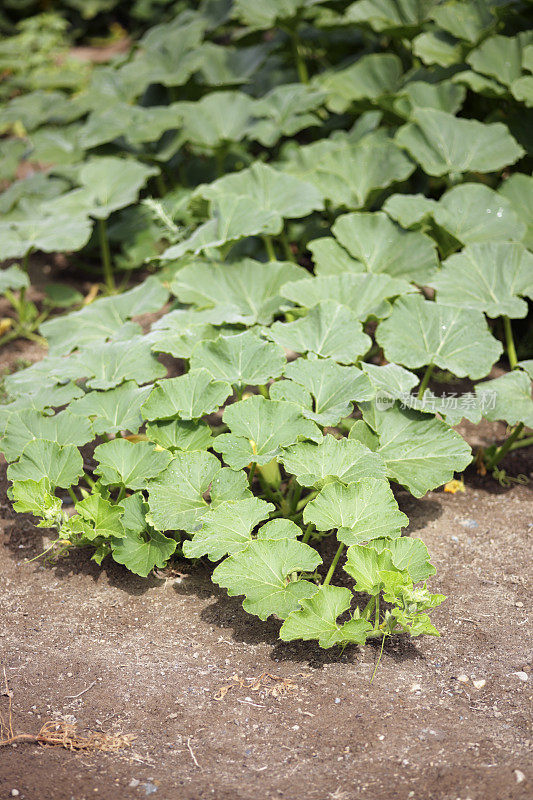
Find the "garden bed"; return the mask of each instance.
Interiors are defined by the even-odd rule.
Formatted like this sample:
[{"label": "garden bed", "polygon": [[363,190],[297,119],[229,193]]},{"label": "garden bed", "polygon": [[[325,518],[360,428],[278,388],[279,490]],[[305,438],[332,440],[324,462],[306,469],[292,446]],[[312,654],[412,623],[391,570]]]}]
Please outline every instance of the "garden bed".
[{"label": "garden bed", "polygon": [[[450,597],[433,615],[442,637],[388,642],[374,680],[370,683],[380,647],[322,650],[315,644],[278,642],[279,622],[264,623],[244,613],[238,598],[230,598],[210,582],[210,568],[177,562],[158,578],[140,579],[108,559],[101,569],[81,550],[53,564],[26,561],[43,551],[43,532],[33,526],[29,515],[15,515],[6,499],[3,467],[1,568],[4,579],[0,652],[12,692],[15,731],[36,733],[46,720],[75,717],[81,730],[136,734],[131,747],[115,753],[74,753],[61,749],[22,744],[1,752],[0,787],[3,797],[16,788],[22,798],[139,798],[152,794],[157,798],[267,798],[290,797],[349,800],[354,797],[483,800],[530,797],[530,648],[526,581],[530,560],[531,491],[520,485],[504,491],[493,481],[467,473],[465,494],[435,491],[416,501],[401,489],[396,498],[411,520],[408,531],[427,543],[438,571],[431,587]],[[510,475],[532,469],[523,452],[508,456],[505,466]],[[479,426],[468,431],[469,442],[478,445],[495,433]],[[268,673],[258,687],[248,680]]]}]

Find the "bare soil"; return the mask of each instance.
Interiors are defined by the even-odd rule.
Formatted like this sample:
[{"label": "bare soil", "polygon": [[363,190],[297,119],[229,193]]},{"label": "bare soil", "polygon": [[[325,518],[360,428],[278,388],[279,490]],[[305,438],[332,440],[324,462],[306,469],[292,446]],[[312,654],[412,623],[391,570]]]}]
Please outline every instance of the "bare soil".
[{"label": "bare soil", "polygon": [[[24,800],[136,800],[153,795],[156,800],[248,800],[297,797],[301,800],[408,800],[503,800],[533,797],[531,710],[532,688],[529,607],[533,497],[527,485],[505,489],[471,469],[465,476],[466,492],[450,495],[438,490],[417,501],[401,489],[397,499],[412,521],[407,533],[425,540],[438,571],[430,585],[450,598],[432,616],[443,637],[387,642],[374,682],[370,680],[380,652],[376,646],[325,651],[310,643],[280,643],[277,621],[263,623],[243,611],[238,598],[231,599],[211,583],[209,566],[176,563],[160,578],[139,579],[108,559],[99,569],[86,551],[78,551],[54,563],[31,560],[46,548],[46,532],[33,526],[31,516],[15,515],[6,497],[5,464],[0,465],[0,568],[4,586],[0,598],[0,668],[5,667],[13,704],[13,722],[16,732],[37,734],[43,723],[54,719],[78,723],[79,731],[135,734],[133,745],[116,753],[82,752],[25,744],[0,748],[0,799],[17,796]],[[458,427],[473,446],[481,446],[504,436],[503,424],[464,425]],[[2,355],[2,363],[12,368],[19,356],[33,362],[44,354],[37,346],[14,342]],[[503,463],[509,474],[533,477],[533,452],[516,451]],[[6,718],[9,703],[0,686],[0,710]],[[325,542],[324,558],[331,559],[334,542]]]}]

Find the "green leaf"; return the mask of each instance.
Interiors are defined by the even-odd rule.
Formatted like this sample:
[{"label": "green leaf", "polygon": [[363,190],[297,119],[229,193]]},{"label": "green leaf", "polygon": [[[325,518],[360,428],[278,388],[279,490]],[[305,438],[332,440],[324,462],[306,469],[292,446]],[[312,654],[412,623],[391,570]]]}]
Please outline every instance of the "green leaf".
[{"label": "green leaf", "polygon": [[508,128],[501,123],[484,124],[476,120],[457,118],[450,114],[434,109],[425,108],[416,110],[413,114],[413,121],[401,127],[395,137],[398,144],[406,149],[428,174],[438,176],[450,173],[477,172],[493,172],[517,161],[525,153],[510,134]]},{"label": "green leaf", "polygon": [[382,318],[388,315],[391,310],[391,305],[387,299],[414,291],[413,287],[403,280],[398,278],[393,278],[383,274],[378,275],[361,273],[362,274],[344,274],[321,277],[314,277],[287,283],[282,289],[283,295],[295,303],[310,308],[325,300],[333,300],[340,304],[348,306],[360,321],[364,321],[370,316]]},{"label": "green leaf", "polygon": [[280,630],[280,637],[283,641],[318,639],[319,645],[325,649],[337,644],[345,645],[349,643],[364,644],[367,636],[371,629],[371,625],[364,619],[353,619],[339,626],[336,618],[349,609],[352,598],[352,594],[348,588],[327,585],[321,586],[311,598],[300,600],[301,609],[291,613],[284,622]]},{"label": "green leaf", "polygon": [[487,419],[492,421],[503,420],[512,426],[521,422],[529,427],[533,427],[533,402],[531,394],[531,380],[526,372],[516,370],[493,380],[485,381],[476,385],[475,391],[483,410],[483,416]]},{"label": "green leaf", "polygon": [[529,108],[533,107],[533,75],[524,75],[524,76],[514,81],[511,86],[511,92],[514,98],[520,102],[524,103]]},{"label": "green leaf", "polygon": [[30,479],[22,480],[15,480],[12,487],[13,509],[20,513],[30,513],[37,517],[41,517],[45,523],[53,523],[61,513],[62,505],[61,500],[53,495],[50,490],[50,483],[48,477],[43,477],[39,480],[34,480]]},{"label": "green leaf", "polygon": [[352,209],[363,207],[374,190],[388,187],[395,182],[406,180],[416,167],[382,128],[355,141],[347,134],[339,134],[334,138],[324,139],[306,146],[297,145],[287,149],[286,170],[315,186],[321,197],[330,201],[336,206],[345,206]]},{"label": "green leaf", "polygon": [[482,35],[495,24],[493,8],[497,3],[487,3],[483,0],[450,0],[438,6],[432,11],[430,16],[440,27],[457,38],[466,40],[475,45]]},{"label": "green leaf", "polygon": [[405,118],[410,118],[413,109],[426,107],[435,108],[453,114],[457,113],[465,100],[466,90],[463,86],[454,84],[450,81],[444,81],[440,83],[431,83],[422,80],[408,82],[398,93],[393,103],[393,107],[396,113]]},{"label": "green leaf", "polygon": [[221,470],[220,462],[213,454],[203,451],[178,452],[164,472],[151,482],[148,488],[150,515],[149,521],[159,530],[194,530],[209,507],[203,496]]},{"label": "green leaf", "polygon": [[70,524],[74,532],[82,534],[86,539],[93,540],[99,537],[110,538],[114,537],[121,538],[125,536],[125,531],[121,521],[124,511],[123,506],[113,504],[96,494],[93,494],[76,504],[75,508],[79,517],[75,516],[71,517]]},{"label": "green leaf", "polygon": [[433,275],[438,267],[434,241],[422,233],[404,231],[397,226],[382,212],[368,213],[364,212],[344,215],[338,218],[332,228],[332,232],[341,245],[356,259],[360,261],[366,271],[374,273],[386,273],[392,276],[423,284]]},{"label": "green leaf", "polygon": [[261,526],[257,533],[256,539],[262,540],[297,539],[302,533],[301,528],[293,522],[287,519],[274,519]]},{"label": "green leaf", "polygon": [[464,244],[484,243],[488,240],[522,240],[526,228],[514,211],[510,202],[506,201],[501,195],[482,184],[466,183],[451,189],[443,195],[433,212],[434,221],[453,235],[456,239]]},{"label": "green leaf", "polygon": [[78,358],[86,376],[90,376],[87,385],[93,389],[108,389],[113,388],[125,381],[132,380],[139,384],[144,384],[162,377],[166,374],[166,369],[155,357],[151,351],[149,342],[140,336],[126,341],[100,343],[98,348],[85,348],[79,351]]},{"label": "green leaf", "polygon": [[34,409],[25,409],[13,412],[8,419],[5,432],[0,445],[8,462],[19,458],[29,441],[44,439],[55,442],[60,446],[69,445],[81,445],[85,444],[93,439],[93,432],[90,423],[82,417],[72,414],[69,409],[53,416],[46,416]]},{"label": "green leaf", "polygon": [[114,540],[112,547],[112,557],[117,563],[122,564],[130,571],[142,577],[147,577],[154,567],[163,568],[170,557],[176,549],[177,541],[168,538],[158,531],[150,531],[143,534],[137,534],[127,531],[124,538]]},{"label": "green leaf", "polygon": [[219,318],[214,324],[225,321],[242,323],[249,326],[256,324],[269,324],[285,302],[280,295],[280,289],[286,282],[307,276],[307,272],[300,267],[287,262],[271,262],[267,264],[249,259],[231,263],[193,263],[180,270],[171,284],[172,291],[182,302],[193,304],[200,308],[225,309],[226,319]]},{"label": "green leaf", "polygon": [[153,167],[149,167],[136,161],[109,156],[99,157],[94,156],[82,166],[79,172],[79,181],[85,190],[87,213],[98,219],[105,219],[114,211],[134,203],[138,198],[140,190],[146,182],[148,178],[157,174],[159,169]]},{"label": "green leaf", "polygon": [[94,457],[98,464],[95,470],[104,485],[121,486],[132,489],[145,489],[148,481],[156,477],[168,466],[172,459],[171,455],[168,451],[156,450],[150,442],[142,441],[134,443],[124,439],[115,439],[97,446],[94,452]]},{"label": "green leaf", "polygon": [[208,425],[192,421],[178,420],[170,420],[168,421],[159,421],[147,424],[146,429],[146,434],[149,439],[164,448],[171,451],[180,450],[189,451],[206,450],[212,445],[212,437],[211,430]]},{"label": "green leaf", "polygon": [[426,19],[431,8],[436,4],[434,0],[360,0],[350,5],[344,17],[345,22],[349,22],[357,24],[363,23],[369,25],[374,31],[381,33],[386,31],[397,33],[406,32],[419,27]]},{"label": "green leaf", "polygon": [[522,60],[524,47],[531,43],[533,39],[531,32],[525,30],[520,34],[510,37],[499,35],[495,35],[486,39],[474,50],[466,58],[467,63],[478,72],[496,78],[499,82],[509,86],[522,75]]},{"label": "green leaf", "polygon": [[8,290],[17,290],[29,288],[30,282],[28,276],[18,265],[13,265],[0,271],[0,294],[4,294]]},{"label": "green leaf", "polygon": [[498,191],[505,198],[510,201],[515,212],[522,221],[527,226],[527,230],[523,240],[526,247],[533,250],[533,177],[527,175],[522,173],[514,173],[503,182]]},{"label": "green leaf", "polygon": [[409,393],[419,382],[417,376],[396,364],[388,364],[383,366],[379,366],[369,363],[364,363],[361,365],[363,370],[368,376],[371,383],[377,391],[377,393],[381,392],[392,397],[398,397]]},{"label": "green leaf", "polygon": [[108,434],[116,434],[122,431],[128,431],[136,435],[142,423],[140,408],[152,390],[150,386],[138,387],[134,381],[128,381],[116,388],[102,392],[95,391],[89,392],[79,399],[73,401],[69,407],[69,411],[76,415],[80,415],[89,419],[95,435]]},{"label": "green leaf", "polygon": [[226,382],[213,380],[210,374],[204,369],[195,369],[181,376],[156,382],[154,387],[148,398],[141,407],[141,411],[145,419],[152,420],[164,420],[179,417],[185,420],[198,419],[204,415],[214,412],[221,406],[231,393],[231,386]]},{"label": "green leaf", "polygon": [[344,438],[338,439],[327,433],[319,443],[307,442],[298,443],[284,450],[279,459],[287,472],[295,476],[300,485],[320,489],[326,484],[336,480],[346,484],[360,481],[364,479],[385,477],[385,468],[380,457],[358,441]]},{"label": "green leaf", "polygon": [[364,271],[361,263],[353,259],[339,243],[332,237],[323,237],[313,240],[307,244],[307,249],[311,251],[315,265],[315,275],[322,276],[337,275],[341,273],[351,272],[358,273]]},{"label": "green leaf", "polygon": [[395,570],[393,564],[391,550],[384,549],[380,552],[370,545],[365,546],[356,544],[348,548],[346,562],[343,569],[356,581],[355,587],[356,591],[372,595],[376,595],[383,589],[388,577],[385,573]]},{"label": "green leaf", "polygon": [[223,467],[218,473],[212,482],[210,490],[211,508],[217,507],[218,505],[227,501],[235,501],[251,497],[252,495],[249,486],[247,474],[241,470],[235,471],[227,467]]},{"label": "green leaf", "polygon": [[459,377],[481,378],[486,376],[502,351],[502,346],[490,333],[484,316],[479,312],[454,308],[425,300],[421,295],[414,295],[407,298],[400,298],[395,304],[391,316],[380,324],[376,336],[378,342],[383,349],[388,360],[402,364],[412,369],[431,364],[452,372]]},{"label": "green leaf", "polygon": [[331,71],[320,74],[315,80],[316,85],[326,96],[326,106],[333,112],[339,114],[345,112],[354,101],[367,100],[378,101],[382,96],[396,93],[399,88],[402,74],[402,65],[398,56],[388,53],[378,53],[364,56],[347,68],[336,72]]},{"label": "green leaf", "polygon": [[[222,144],[232,142],[239,142],[247,136],[255,110],[256,101],[248,95],[238,91],[221,91],[208,94],[198,101],[192,102],[185,102],[176,104],[176,124],[170,127],[180,127],[179,142],[191,142],[202,147],[215,149]],[[231,114],[226,113],[230,107]]]},{"label": "green leaf", "polygon": [[[525,317],[528,311],[527,302],[519,296],[533,298],[533,255],[520,244],[503,242],[484,242],[467,246],[460,253],[453,255],[443,263],[443,271],[429,284],[437,291],[437,303],[452,306],[457,309],[473,309],[484,312],[490,317],[506,315],[512,318]],[[487,371],[476,377],[485,377]]]},{"label": "green leaf", "polygon": [[124,513],[121,521],[123,526],[128,532],[140,534],[146,531],[147,527],[146,515],[148,511],[148,507],[141,492],[136,492],[126,497],[119,503],[123,509]]},{"label": "green leaf", "polygon": [[198,252],[208,247],[216,247],[230,241],[253,235],[278,235],[282,231],[285,218],[305,217],[313,211],[323,209],[323,194],[312,185],[293,176],[282,173],[257,161],[250,167],[233,174],[229,174],[209,184],[205,184],[196,190],[195,195],[210,201],[210,219],[196,230],[190,238],[167,249],[161,256],[165,259],[179,258],[188,251]]},{"label": "green leaf", "polygon": [[313,307],[305,317],[294,322],[286,323],[277,322],[264,333],[287,350],[291,350],[301,353],[314,353],[325,358],[329,357],[342,364],[353,364],[367,352],[371,345],[371,339],[363,331],[361,323],[349,308],[332,300],[327,300]]},{"label": "green leaf", "polygon": [[194,534],[192,541],[184,542],[183,549],[185,556],[189,558],[197,558],[207,555],[211,561],[218,561],[226,555],[236,553],[246,547],[252,539],[251,533],[258,523],[266,519],[271,511],[275,511],[275,506],[255,497],[249,497],[244,499],[224,501],[213,508],[209,509],[202,519],[202,528]]},{"label": "green leaf", "polygon": [[350,545],[385,536],[392,538],[400,536],[402,527],[408,526],[409,520],[399,509],[387,480],[379,478],[363,478],[356,483],[351,483],[346,486],[337,482],[325,485],[316,498],[307,504],[304,509],[304,520],[306,524],[313,523],[318,530],[326,530],[338,529],[337,536],[340,542]]},{"label": "green leaf", "polygon": [[308,390],[314,398],[313,409],[303,408],[301,414],[321,425],[335,425],[344,417],[349,416],[353,409],[352,401],[371,399],[372,395],[368,379],[364,373],[356,367],[342,366],[331,359],[308,360],[298,359],[288,365],[285,371],[285,376]]},{"label": "green leaf", "polygon": [[517,366],[524,370],[529,376],[533,381],[533,359],[529,359],[518,362]]},{"label": "green leaf", "polygon": [[428,549],[420,538],[401,537],[388,539],[373,539],[369,545],[379,553],[386,551],[391,551],[393,565],[399,570],[407,570],[412,581],[416,583],[425,579],[436,573],[435,567],[430,563],[429,558]]},{"label": "green leaf", "polygon": [[61,214],[54,214],[52,204],[55,201],[45,202],[46,210],[34,207],[28,209],[23,219],[10,219],[6,216],[0,224],[0,231],[2,235],[2,247],[0,254],[1,259],[22,257],[32,250],[47,252],[76,251],[84,247],[89,239],[92,227],[91,222],[85,217],[69,213],[68,209]]},{"label": "green leaf", "polygon": [[12,481],[31,479],[39,482],[44,476],[49,480],[51,487],[69,488],[77,483],[83,472],[83,462],[80,452],[76,447],[69,445],[62,447],[55,442],[39,439],[28,442],[17,462],[10,464],[7,471],[8,479]]},{"label": "green leaf", "polygon": [[425,64],[432,65],[436,64],[442,67],[450,67],[463,61],[464,48],[463,44],[459,42],[445,32],[436,30],[423,33],[418,36],[413,40],[412,47],[413,55],[421,59]]},{"label": "green leaf", "polygon": [[247,547],[224,561],[214,570],[212,578],[215,583],[227,589],[230,596],[245,595],[243,609],[265,621],[272,614],[284,620],[291,612],[299,609],[299,601],[315,594],[317,590],[316,584],[303,580],[287,580],[295,572],[311,572],[323,561],[316,551],[307,545],[293,539],[283,538],[281,539],[260,539],[250,542]]},{"label": "green leaf", "polygon": [[271,147],[283,136],[291,137],[303,129],[317,126],[322,124],[320,117],[314,112],[323,105],[324,93],[302,84],[285,84],[277,86],[256,102],[254,109],[254,121],[249,131],[249,138],[258,141],[265,147]]},{"label": "green leaf", "polygon": [[395,220],[404,228],[410,228],[415,227],[425,222],[431,216],[438,205],[434,200],[427,198],[421,194],[408,195],[400,194],[394,194],[389,197],[383,205],[383,209],[391,218]]},{"label": "green leaf", "polygon": [[252,462],[263,465],[280,455],[281,449],[306,438],[319,440],[322,435],[319,429],[313,422],[304,418],[298,407],[288,402],[267,400],[258,394],[226,407],[222,420],[229,426],[230,433],[217,436],[212,447],[222,455],[227,464],[233,469],[239,469]]},{"label": "green leaf", "polygon": [[286,362],[282,348],[273,343],[264,341],[251,329],[238,334],[229,336],[220,336],[214,341],[200,342],[194,349],[191,357],[190,364],[192,370],[206,369],[214,380],[227,381],[230,385],[244,386],[265,384],[269,379],[280,377]]},{"label": "green leaf", "polygon": [[407,488],[416,497],[422,497],[426,492],[451,480],[454,476],[454,472],[462,472],[470,462],[472,458],[471,450],[462,437],[443,422],[416,411],[400,409],[397,404],[385,411],[379,411],[368,404],[361,404],[364,420],[377,433],[380,443],[378,451],[385,463],[389,477]]}]

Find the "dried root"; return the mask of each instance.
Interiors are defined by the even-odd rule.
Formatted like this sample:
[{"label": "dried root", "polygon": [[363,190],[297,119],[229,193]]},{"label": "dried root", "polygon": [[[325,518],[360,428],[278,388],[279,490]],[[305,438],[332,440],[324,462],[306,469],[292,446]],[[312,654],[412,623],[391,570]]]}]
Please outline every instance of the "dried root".
[{"label": "dried root", "polygon": [[233,683],[220,687],[214,697],[215,700],[222,700],[230,690],[237,688],[245,689],[248,691],[256,691],[261,692],[263,696],[281,697],[281,696],[295,692],[298,688],[291,678],[285,678],[277,676],[267,672],[265,672],[256,678],[241,678],[235,674],[232,678]]},{"label": "dried root", "polygon": [[6,673],[4,668],[4,680],[5,688],[3,694],[8,697],[8,718],[6,722],[0,711],[0,747],[20,743],[38,744],[42,746],[57,746],[71,751],[90,750],[113,752],[129,746],[136,737],[132,734],[107,734],[99,732],[90,732],[86,735],[77,734],[77,725],[64,721],[49,721],[44,724],[36,735],[30,734],[15,734],[13,727],[12,712],[12,700],[13,694],[9,689]]}]

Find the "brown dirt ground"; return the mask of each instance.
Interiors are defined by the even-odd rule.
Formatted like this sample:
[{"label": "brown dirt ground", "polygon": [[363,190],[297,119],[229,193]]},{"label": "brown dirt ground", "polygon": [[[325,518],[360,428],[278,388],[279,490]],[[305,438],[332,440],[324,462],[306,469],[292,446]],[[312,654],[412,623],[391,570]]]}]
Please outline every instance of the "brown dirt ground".
[{"label": "brown dirt ground", "polygon": [[[134,800],[153,795],[156,800],[247,800],[295,797],[305,800],[408,800],[511,800],[533,796],[531,713],[532,688],[528,581],[533,500],[529,487],[503,488],[468,471],[465,494],[450,495],[438,490],[417,501],[401,489],[396,496],[411,520],[408,532],[426,541],[438,571],[430,587],[450,597],[432,616],[443,637],[391,642],[386,647],[374,682],[369,683],[380,651],[374,647],[324,651],[309,643],[282,644],[277,638],[278,622],[263,623],[244,613],[238,598],[231,599],[211,583],[208,566],[177,564],[162,578],[140,579],[110,561],[98,569],[86,551],[73,553],[55,563],[27,562],[44,549],[46,532],[33,526],[30,516],[14,515],[5,496],[5,466],[0,465],[0,567],[4,585],[0,598],[0,666],[5,667],[12,696],[15,731],[35,734],[44,722],[55,719],[77,721],[80,731],[136,734],[132,747],[116,753],[83,752],[21,744],[0,749],[0,799],[11,797],[14,788],[22,800]],[[503,425],[466,426],[461,429],[472,445],[482,445],[503,435]],[[277,697],[267,690],[277,682],[266,677],[260,689],[233,680],[256,678],[264,673],[292,681],[294,688]],[[510,455],[504,465],[511,475],[533,475],[533,455],[521,452]],[[7,348],[3,362],[9,365],[18,351],[31,362],[40,357],[37,347],[14,344]],[[0,709],[5,717],[9,702],[0,690]],[[216,699],[221,687],[230,687],[223,699]],[[333,544],[325,543],[327,559]]]}]

